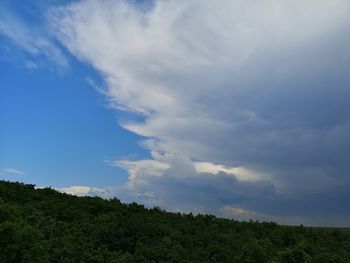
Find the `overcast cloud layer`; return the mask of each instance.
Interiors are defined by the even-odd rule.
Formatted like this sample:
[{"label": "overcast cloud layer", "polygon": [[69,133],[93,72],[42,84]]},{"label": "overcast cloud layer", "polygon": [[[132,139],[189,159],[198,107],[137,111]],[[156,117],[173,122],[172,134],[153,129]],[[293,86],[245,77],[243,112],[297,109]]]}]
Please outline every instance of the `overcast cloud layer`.
[{"label": "overcast cloud layer", "polygon": [[99,1],[85,0],[52,10],[48,16],[50,24],[58,39],[71,53],[100,72],[104,78],[106,87],[104,91],[112,107],[141,115],[143,122],[122,121],[123,127],[146,138],[142,143],[153,154],[150,160],[118,160],[110,164],[128,169],[129,181],[115,192],[127,199],[174,210],[204,212],[242,219],[251,218],[297,224],[322,225],[349,225],[350,209],[346,206],[350,201],[350,137],[350,73],[350,2],[346,0],[316,0],[292,1],[270,0],[255,1],[231,0],[209,1],[183,0],[155,1],[152,5],[142,6],[120,1]]}]

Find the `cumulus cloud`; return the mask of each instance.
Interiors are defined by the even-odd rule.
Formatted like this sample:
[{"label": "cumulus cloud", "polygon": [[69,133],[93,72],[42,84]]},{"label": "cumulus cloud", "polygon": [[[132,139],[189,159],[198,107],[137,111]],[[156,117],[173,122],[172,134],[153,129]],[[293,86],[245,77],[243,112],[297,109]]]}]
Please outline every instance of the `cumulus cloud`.
[{"label": "cumulus cloud", "polygon": [[[115,164],[129,170],[129,180],[125,188],[152,202],[159,202],[169,207],[185,208],[190,203],[197,208],[216,212],[227,206],[253,211],[257,214],[281,213],[290,216],[306,213],[306,207],[313,206],[313,216],[330,215],[331,200],[323,208],[319,205],[324,195],[334,202],[339,200],[342,185],[350,186],[349,170],[350,144],[349,68],[350,62],[350,3],[346,0],[279,1],[275,0],[251,1],[236,0],[208,1],[185,0],[155,1],[148,8],[126,1],[100,1],[84,0],[54,9],[50,14],[50,23],[59,41],[80,60],[90,64],[103,75],[107,87],[105,93],[113,107],[138,114],[143,120],[138,122],[122,121],[122,127],[147,138],[142,144],[153,153],[153,159],[136,161],[119,161]],[[344,207],[337,210],[338,216],[349,216]],[[257,204],[266,211],[256,211]],[[341,191],[347,200],[349,195]],[[201,198],[207,202],[196,202]]]},{"label": "cumulus cloud", "polygon": [[97,196],[105,198],[110,198],[112,195],[111,190],[101,188],[85,186],[72,186],[68,187],[55,189],[61,192],[73,195],[80,196]]}]

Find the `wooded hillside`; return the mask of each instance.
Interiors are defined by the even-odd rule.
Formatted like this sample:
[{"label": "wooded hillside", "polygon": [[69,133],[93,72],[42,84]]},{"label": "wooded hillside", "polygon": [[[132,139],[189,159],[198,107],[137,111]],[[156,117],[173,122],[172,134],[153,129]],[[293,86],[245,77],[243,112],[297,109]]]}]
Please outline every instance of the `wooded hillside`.
[{"label": "wooded hillside", "polygon": [[61,262],[218,262],[316,262],[320,263],[339,262],[350,262],[350,232],[346,230],[281,226],[274,223],[244,222],[217,218],[211,215],[197,215],[164,212],[158,208],[148,209],[135,203],[123,204],[118,199],[106,200],[96,197],[77,197],[61,193],[49,188],[37,189],[32,185],[0,181],[0,262]]}]

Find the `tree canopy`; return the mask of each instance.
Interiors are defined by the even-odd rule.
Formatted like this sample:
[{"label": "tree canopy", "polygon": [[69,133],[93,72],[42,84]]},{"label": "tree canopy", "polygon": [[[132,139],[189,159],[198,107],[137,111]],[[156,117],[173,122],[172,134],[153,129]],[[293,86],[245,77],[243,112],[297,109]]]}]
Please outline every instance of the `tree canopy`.
[{"label": "tree canopy", "polygon": [[295,263],[304,262],[333,263],[350,262],[350,231],[346,229],[318,228],[282,226],[272,222],[243,222],[218,218],[212,215],[197,215],[166,212],[157,207],[150,209],[135,203],[123,204],[116,198],[107,200],[96,197],[79,197],[58,192],[50,188],[37,189],[32,185],[0,181],[0,262],[61,262],[178,262],[286,262]]}]

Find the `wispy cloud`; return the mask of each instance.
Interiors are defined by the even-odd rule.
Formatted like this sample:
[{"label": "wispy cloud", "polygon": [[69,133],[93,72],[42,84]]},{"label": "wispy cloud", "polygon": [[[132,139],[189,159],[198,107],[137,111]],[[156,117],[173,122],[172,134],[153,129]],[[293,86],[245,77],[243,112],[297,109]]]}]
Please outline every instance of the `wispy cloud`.
[{"label": "wispy cloud", "polygon": [[21,176],[25,175],[25,173],[19,170],[12,168],[3,168],[1,169],[0,170],[0,175],[16,175]]},{"label": "wispy cloud", "polygon": [[[4,9],[0,9],[0,35],[6,37],[14,47],[26,53],[31,55],[33,59],[30,61],[26,61],[25,64],[29,69],[37,69],[43,60],[49,62],[45,64],[48,67],[55,67],[66,68],[70,66],[66,57],[60,49],[43,29],[42,26],[32,25],[26,23],[9,11],[3,8]],[[34,58],[37,62],[33,62]]]}]

